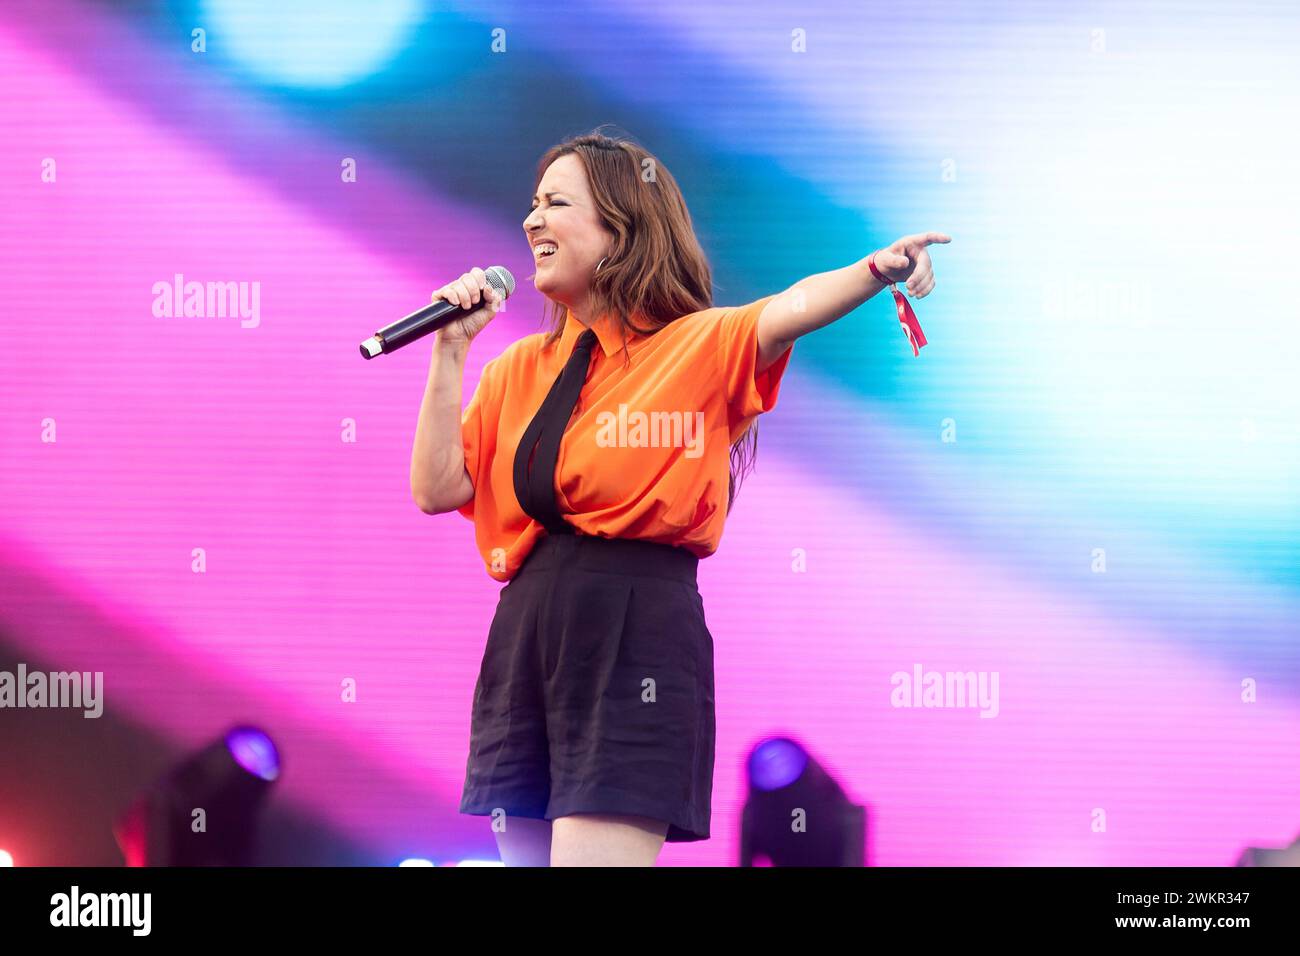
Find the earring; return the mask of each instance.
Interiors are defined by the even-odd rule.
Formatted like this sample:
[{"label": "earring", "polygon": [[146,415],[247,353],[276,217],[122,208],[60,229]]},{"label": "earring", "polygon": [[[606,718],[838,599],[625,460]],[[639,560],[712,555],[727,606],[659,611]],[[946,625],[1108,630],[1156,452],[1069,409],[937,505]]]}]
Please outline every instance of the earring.
[{"label": "earring", "polygon": [[608,257],[604,256],[594,271],[599,272],[601,268],[605,263]]}]

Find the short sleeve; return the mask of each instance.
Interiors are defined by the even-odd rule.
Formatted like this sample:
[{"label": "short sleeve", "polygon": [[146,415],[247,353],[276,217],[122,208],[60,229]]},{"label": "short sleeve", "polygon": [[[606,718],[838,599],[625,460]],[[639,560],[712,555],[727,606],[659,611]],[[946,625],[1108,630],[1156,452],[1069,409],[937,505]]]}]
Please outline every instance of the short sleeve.
[{"label": "short sleeve", "polygon": [[732,425],[773,409],[777,401],[781,380],[792,354],[793,342],[776,361],[761,373],[756,372],[758,361],[758,320],[763,308],[777,295],[773,294],[746,305],[724,310],[718,324],[720,339],[718,347],[722,378],[725,387],[729,419]]},{"label": "short sleeve", "polygon": [[462,413],[461,436],[466,468],[476,493],[457,511],[470,520],[474,520],[474,508],[481,480],[486,480],[487,458],[490,452],[485,439],[486,420],[494,423],[498,413],[494,402],[493,373],[497,358],[486,362],[470,401]]}]

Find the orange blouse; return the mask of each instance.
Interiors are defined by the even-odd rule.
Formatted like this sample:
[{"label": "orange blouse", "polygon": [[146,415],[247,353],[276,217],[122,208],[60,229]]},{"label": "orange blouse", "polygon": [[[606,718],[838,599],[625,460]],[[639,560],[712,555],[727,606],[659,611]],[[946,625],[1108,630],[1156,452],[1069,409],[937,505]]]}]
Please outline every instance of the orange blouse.
[{"label": "orange blouse", "polygon": [[[618,329],[605,317],[593,324],[599,344],[559,449],[555,481],[557,508],[578,534],[649,540],[681,546],[704,558],[715,552],[721,539],[727,504],[730,448],[757,415],[773,409],[794,343],[771,366],[757,374],[757,319],[773,294],[741,307],[716,307],[685,315],[649,336],[629,332],[627,366]],[[523,337],[487,363],[461,421],[464,458],[476,493],[458,512],[474,522],[476,543],[491,577],[504,583],[512,578],[546,529],[521,509],[514,490],[513,467],[518,444],[586,327],[569,312],[560,341],[543,350],[544,332]]]}]

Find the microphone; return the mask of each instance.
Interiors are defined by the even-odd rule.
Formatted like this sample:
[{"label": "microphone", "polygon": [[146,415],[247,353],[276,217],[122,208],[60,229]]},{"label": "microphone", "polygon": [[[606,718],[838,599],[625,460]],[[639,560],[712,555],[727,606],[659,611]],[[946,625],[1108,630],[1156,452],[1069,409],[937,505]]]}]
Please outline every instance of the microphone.
[{"label": "microphone", "polygon": [[[466,310],[453,303],[442,300],[435,301],[376,332],[372,337],[360,344],[361,356],[368,360],[379,354],[389,354],[439,329],[453,321],[484,307],[485,303],[481,300]],[[492,266],[485,270],[487,283],[498,293],[504,302],[515,290],[515,280],[511,273],[502,266]]]}]

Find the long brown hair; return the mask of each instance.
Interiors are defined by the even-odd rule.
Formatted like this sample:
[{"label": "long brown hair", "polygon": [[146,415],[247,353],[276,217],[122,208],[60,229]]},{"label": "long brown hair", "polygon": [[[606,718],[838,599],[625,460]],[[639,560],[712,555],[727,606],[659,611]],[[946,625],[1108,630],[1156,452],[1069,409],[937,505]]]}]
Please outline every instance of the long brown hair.
[{"label": "long brown hair", "polygon": [[[682,192],[667,167],[642,147],[623,136],[611,137],[594,130],[556,144],[542,156],[537,169],[534,193],[549,166],[559,157],[573,153],[583,164],[596,207],[604,226],[614,237],[613,249],[592,280],[588,303],[592,316],[607,315],[622,337],[625,362],[630,361],[626,347],[628,332],[649,336],[682,316],[713,307],[711,268],[696,236]],[[731,446],[727,513],[731,509],[739,484],[754,465],[757,442],[757,424],[755,420]],[[545,311],[552,327],[543,342],[545,348],[562,337],[568,310],[561,302],[549,301]],[[634,317],[646,320],[648,327],[637,326]]]}]

